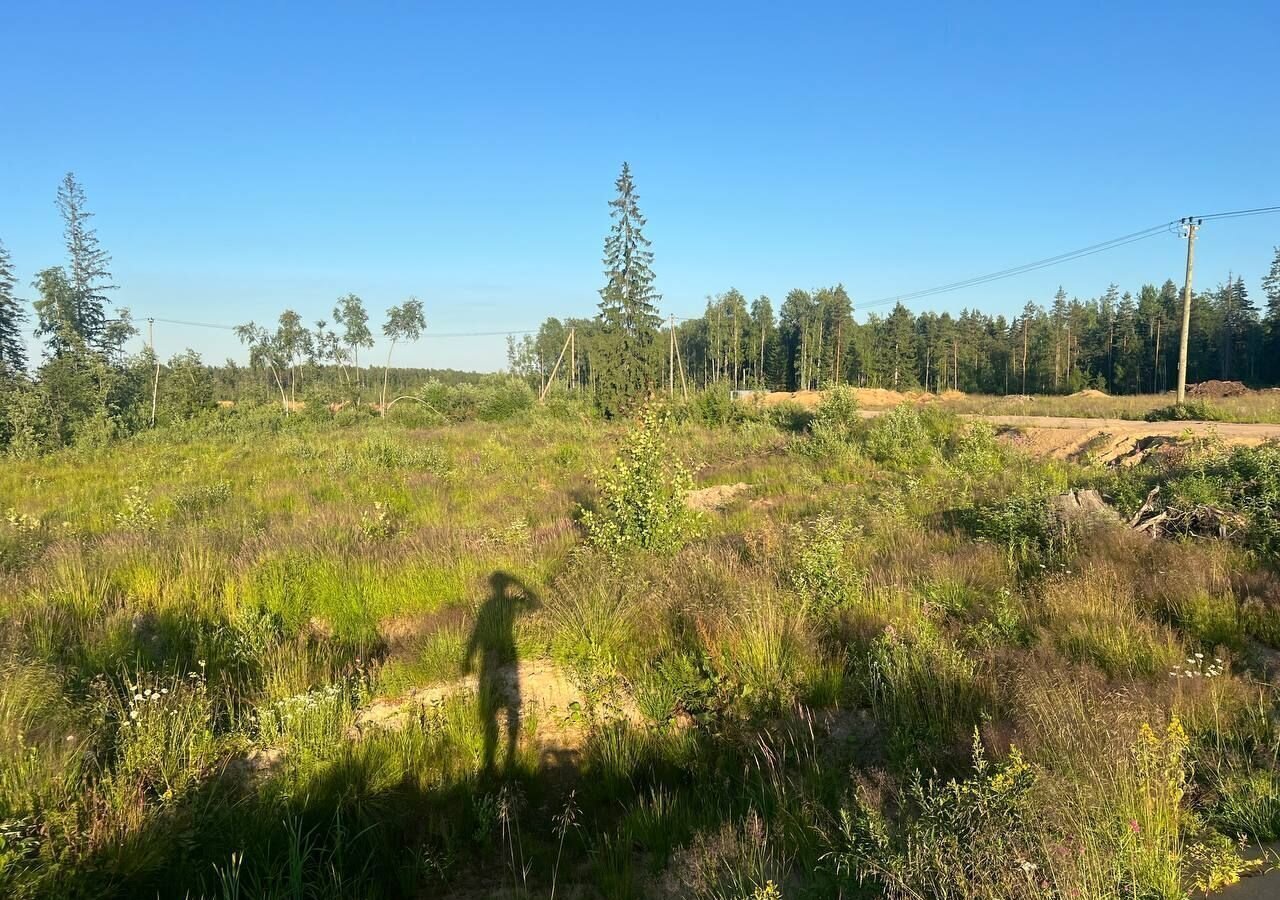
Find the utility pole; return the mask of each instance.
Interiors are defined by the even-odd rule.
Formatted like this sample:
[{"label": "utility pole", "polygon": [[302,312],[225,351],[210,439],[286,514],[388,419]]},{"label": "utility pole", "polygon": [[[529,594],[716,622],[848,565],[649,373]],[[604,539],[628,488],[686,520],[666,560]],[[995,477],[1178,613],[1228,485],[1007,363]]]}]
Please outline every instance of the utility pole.
[{"label": "utility pole", "polygon": [[151,408],[150,427],[154,427],[156,415],[158,388],[158,379],[160,364],[157,356],[155,352],[154,337],[154,318],[148,317],[148,340],[155,364],[153,380],[153,395]]},{"label": "utility pole", "polygon": [[1187,247],[1187,256],[1180,342],[1177,393],[1177,405],[1185,404],[1189,330],[1192,293],[1192,283],[1195,239],[1202,220],[1188,218],[1182,219],[1182,225],[1186,229]]},{"label": "utility pole", "polygon": [[675,371],[675,319],[674,314],[670,314],[669,319],[669,397],[674,399]]}]

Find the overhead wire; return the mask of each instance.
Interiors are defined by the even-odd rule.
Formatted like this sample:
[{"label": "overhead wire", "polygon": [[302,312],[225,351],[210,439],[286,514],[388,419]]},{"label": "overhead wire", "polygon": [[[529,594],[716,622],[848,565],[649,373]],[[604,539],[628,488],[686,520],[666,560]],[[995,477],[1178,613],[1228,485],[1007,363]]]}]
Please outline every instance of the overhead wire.
[{"label": "overhead wire", "polygon": [[[1105,252],[1155,237],[1161,233],[1176,232],[1179,226],[1190,220],[1200,222],[1256,216],[1280,212],[1280,206],[1268,206],[1211,213],[1172,220],[1137,231],[1045,258],[972,277],[914,291],[886,296],[856,304],[857,309],[863,309],[915,300],[978,286],[1028,273]],[[422,338],[448,338],[510,336],[536,334],[540,329],[514,329],[491,331],[437,332],[423,331]],[[236,326],[154,317],[150,321],[177,325],[234,331]],[[697,316],[673,316],[678,321],[690,321]]]}]

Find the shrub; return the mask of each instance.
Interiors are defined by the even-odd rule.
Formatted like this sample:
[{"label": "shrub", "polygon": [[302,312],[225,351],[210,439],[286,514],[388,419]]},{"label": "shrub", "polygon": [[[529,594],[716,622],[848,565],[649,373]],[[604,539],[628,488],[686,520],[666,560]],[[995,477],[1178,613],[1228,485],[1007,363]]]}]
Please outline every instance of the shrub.
[{"label": "shrub", "polygon": [[841,806],[836,846],[826,857],[838,874],[858,883],[868,880],[881,885],[889,898],[945,897],[1039,897],[1034,833],[1032,799],[1038,776],[1014,747],[1005,763],[988,763],[976,731],[973,744],[973,775],[944,783],[921,780],[918,772],[907,788],[907,801],[918,814],[896,832],[864,790]]},{"label": "shrub", "polygon": [[987,422],[973,422],[959,430],[953,437],[948,448],[949,461],[955,469],[972,476],[984,476],[994,474],[1002,468],[1006,460],[1006,454],[997,440],[994,427]]},{"label": "shrub", "polygon": [[1027,569],[1037,566],[1046,568],[1064,554],[1068,545],[1069,535],[1051,513],[1046,495],[1036,489],[1013,494],[1001,500],[978,506],[972,513],[971,530],[977,538],[1004,548],[1010,564]]},{"label": "shrub", "polygon": [[1173,404],[1148,411],[1144,416],[1145,420],[1150,422],[1167,421],[1224,421],[1226,417],[1226,412],[1203,400],[1193,400],[1180,404]]},{"label": "shrub", "polygon": [[937,458],[940,439],[945,438],[949,429],[949,424],[941,413],[923,409],[911,403],[903,403],[873,419],[863,441],[868,454],[878,462],[900,469],[926,466]]},{"label": "shrub", "polygon": [[735,418],[736,406],[727,387],[711,387],[696,394],[690,404],[692,415],[699,422],[710,427],[718,427],[728,424]]},{"label": "shrub", "polygon": [[825,512],[809,522],[792,526],[790,532],[792,557],[786,575],[791,587],[814,612],[820,617],[843,605],[855,588],[855,576],[845,558],[845,546],[856,531],[852,524]]},{"label": "shrub", "polygon": [[811,440],[809,446],[819,454],[828,454],[847,449],[852,445],[861,422],[856,392],[853,388],[845,385],[837,385],[824,393],[810,425]]},{"label": "shrub", "polygon": [[123,528],[144,531],[153,529],[157,523],[150,501],[140,485],[134,484],[129,490],[123,500],[121,509],[115,514],[116,524]]},{"label": "shrub", "polygon": [[600,504],[597,510],[582,509],[581,520],[592,545],[612,555],[633,550],[665,552],[674,550],[685,540],[691,528],[692,514],[685,504],[685,496],[692,485],[691,478],[683,464],[673,457],[668,445],[668,414],[659,407],[651,405],[645,408],[637,425],[625,438],[622,450],[610,470],[599,473],[597,482]]}]

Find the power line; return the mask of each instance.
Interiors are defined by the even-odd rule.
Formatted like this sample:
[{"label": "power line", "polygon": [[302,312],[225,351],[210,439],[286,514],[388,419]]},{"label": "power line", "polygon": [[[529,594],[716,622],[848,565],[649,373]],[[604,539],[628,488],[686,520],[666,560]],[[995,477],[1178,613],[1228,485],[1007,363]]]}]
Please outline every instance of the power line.
[{"label": "power line", "polygon": [[946,284],[907,293],[888,296],[857,304],[858,309],[917,299],[980,285],[1027,273],[1089,256],[1157,236],[1177,224],[1177,219],[1142,230],[1044,259]]},{"label": "power line", "polygon": [[1249,209],[1195,216],[1189,217],[1197,220],[1209,220],[1233,218],[1252,216],[1280,212],[1280,206],[1265,207]]},{"label": "power line", "polygon": [[[976,286],[1030,272],[1082,258],[1157,236],[1162,232],[1174,230],[1183,220],[1179,219],[1152,226],[1146,229],[1037,261],[947,284],[908,293],[885,297],[855,305],[860,309],[878,306],[931,296]],[[1280,206],[1263,207],[1214,213],[1191,217],[1197,221],[1229,219],[1280,212]]]},{"label": "power line", "polygon": [[[498,336],[536,334],[539,329],[487,331],[455,332],[423,332],[421,338],[446,338]],[[234,331],[236,326],[221,324],[170,319],[157,317],[148,317],[147,321],[185,326]]]},{"label": "power line", "polygon": [[[957,281],[909,292],[888,296],[854,304],[858,310],[944,294],[1009,278],[1101,253],[1154,237],[1164,232],[1174,232],[1187,219],[1175,219],[1138,231],[1038,260]],[[513,329],[515,330],[451,332],[424,332],[422,338],[452,338],[509,336],[537,334],[540,329]],[[1189,218],[1198,222],[1229,219],[1279,213],[1280,206],[1269,206],[1197,215]],[[152,321],[170,324],[234,331],[236,326],[180,320],[157,318]],[[676,316],[677,321],[690,321],[698,317]]]}]

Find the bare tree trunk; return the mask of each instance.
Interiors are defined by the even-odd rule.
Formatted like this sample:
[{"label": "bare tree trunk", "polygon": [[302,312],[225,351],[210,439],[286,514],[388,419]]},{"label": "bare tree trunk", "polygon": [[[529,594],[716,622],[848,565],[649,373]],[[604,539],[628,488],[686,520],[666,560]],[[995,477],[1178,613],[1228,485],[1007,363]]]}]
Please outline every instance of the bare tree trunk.
[{"label": "bare tree trunk", "polygon": [[282,408],[286,417],[289,413],[289,407],[282,381],[274,364],[268,361],[268,365],[275,379],[280,392],[282,404]]},{"label": "bare tree trunk", "polygon": [[386,396],[390,363],[396,340],[393,338],[390,345],[386,364],[384,367],[384,378],[382,388],[380,408],[381,416],[385,417],[386,413]]}]

